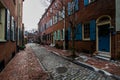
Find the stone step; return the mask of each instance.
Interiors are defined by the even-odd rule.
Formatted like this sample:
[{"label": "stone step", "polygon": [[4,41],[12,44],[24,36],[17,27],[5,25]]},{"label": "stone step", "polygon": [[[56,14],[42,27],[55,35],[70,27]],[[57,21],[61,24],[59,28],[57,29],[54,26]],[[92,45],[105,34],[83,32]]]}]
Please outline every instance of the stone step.
[{"label": "stone step", "polygon": [[97,58],[109,61],[110,59],[110,57],[102,55],[99,55],[99,54],[95,56]]}]

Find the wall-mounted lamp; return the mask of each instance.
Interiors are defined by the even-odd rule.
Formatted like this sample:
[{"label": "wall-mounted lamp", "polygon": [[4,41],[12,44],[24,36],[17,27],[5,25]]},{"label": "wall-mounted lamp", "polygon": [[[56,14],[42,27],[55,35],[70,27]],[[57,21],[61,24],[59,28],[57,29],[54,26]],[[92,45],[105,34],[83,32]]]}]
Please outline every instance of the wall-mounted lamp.
[{"label": "wall-mounted lamp", "polygon": [[111,33],[113,34],[117,33],[115,31],[115,27],[114,26],[110,26],[110,28],[109,28]]}]

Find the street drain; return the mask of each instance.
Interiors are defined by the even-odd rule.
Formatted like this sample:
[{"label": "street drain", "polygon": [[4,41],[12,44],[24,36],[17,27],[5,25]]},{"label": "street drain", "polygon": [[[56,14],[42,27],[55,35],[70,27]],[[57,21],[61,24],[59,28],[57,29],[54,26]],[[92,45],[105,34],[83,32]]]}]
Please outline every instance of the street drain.
[{"label": "street drain", "polygon": [[56,71],[59,75],[60,74],[67,72],[68,69],[65,67],[58,67],[57,69],[56,67]]}]

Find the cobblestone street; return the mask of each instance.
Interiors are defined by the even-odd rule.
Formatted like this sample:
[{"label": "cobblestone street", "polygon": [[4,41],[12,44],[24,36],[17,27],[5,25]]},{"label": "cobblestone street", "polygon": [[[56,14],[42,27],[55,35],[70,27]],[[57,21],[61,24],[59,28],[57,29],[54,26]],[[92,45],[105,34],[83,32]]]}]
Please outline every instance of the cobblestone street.
[{"label": "cobblestone street", "polygon": [[51,79],[52,80],[116,80],[114,79],[109,76],[104,75],[102,74],[88,69],[75,64],[57,55],[52,53],[53,52],[47,51],[47,49],[43,47],[41,47],[39,46],[34,44],[30,44],[31,47],[36,55],[39,59],[40,62],[46,71],[48,72]]}]

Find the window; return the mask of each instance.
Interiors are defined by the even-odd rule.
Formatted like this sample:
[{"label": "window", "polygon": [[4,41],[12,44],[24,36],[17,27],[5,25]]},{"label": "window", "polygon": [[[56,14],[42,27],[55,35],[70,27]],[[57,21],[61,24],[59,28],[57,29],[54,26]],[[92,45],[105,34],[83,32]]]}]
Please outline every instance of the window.
[{"label": "window", "polygon": [[63,9],[61,14],[63,19],[64,17],[65,19],[65,10]]},{"label": "window", "polygon": [[53,9],[51,7],[50,9],[50,13],[53,13]]},{"label": "window", "polygon": [[84,0],[84,6],[86,6],[91,3],[97,0]]},{"label": "window", "polygon": [[71,15],[71,2],[68,2],[68,15]]},{"label": "window", "polygon": [[52,25],[52,19],[50,19],[49,24],[51,27]]},{"label": "window", "polygon": [[59,21],[62,20],[61,13],[61,11],[59,11]]},{"label": "window", "polygon": [[55,8],[59,7],[58,6],[57,3],[54,4]]},{"label": "window", "polygon": [[91,3],[95,1],[96,0],[89,0],[89,3]]},{"label": "window", "polygon": [[90,40],[90,23],[85,23],[87,24],[84,24],[83,32],[84,34],[84,40]]}]

